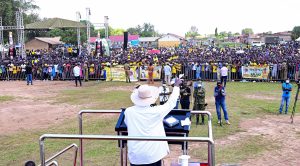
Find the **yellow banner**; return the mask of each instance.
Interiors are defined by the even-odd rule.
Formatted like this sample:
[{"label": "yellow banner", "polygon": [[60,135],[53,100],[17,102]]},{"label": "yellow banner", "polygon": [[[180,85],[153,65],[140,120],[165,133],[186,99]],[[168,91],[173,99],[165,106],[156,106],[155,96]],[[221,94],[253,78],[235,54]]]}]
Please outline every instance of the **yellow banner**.
[{"label": "yellow banner", "polygon": [[[124,67],[125,66],[119,65],[111,67],[105,67],[106,73],[106,81],[124,81],[124,82],[126,81],[126,77]],[[131,66],[130,69],[130,81],[135,82],[133,81],[138,81],[137,76],[136,66]]]},{"label": "yellow banner", "polygon": [[[154,66],[153,77],[153,79],[160,79],[162,67],[160,66]],[[145,67],[140,67],[140,79],[147,79],[149,78],[147,68],[147,66],[143,66]]]},{"label": "yellow banner", "polygon": [[247,66],[242,66],[242,77],[244,78],[261,79],[268,79],[269,74],[270,70],[269,72],[269,66],[261,67],[252,66],[246,67]]}]

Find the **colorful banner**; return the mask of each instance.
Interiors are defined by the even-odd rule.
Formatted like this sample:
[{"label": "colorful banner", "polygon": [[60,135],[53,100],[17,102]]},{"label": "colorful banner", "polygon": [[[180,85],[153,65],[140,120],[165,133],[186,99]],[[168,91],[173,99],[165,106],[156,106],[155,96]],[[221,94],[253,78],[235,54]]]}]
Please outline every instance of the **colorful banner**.
[{"label": "colorful banner", "polygon": [[[125,70],[124,71],[124,66],[120,65],[116,65],[118,66],[108,67],[103,68],[106,70],[106,81],[126,81]],[[130,69],[130,81],[133,82],[138,81],[137,77],[138,75],[137,71],[136,70],[136,66],[131,66]]]},{"label": "colorful banner", "polygon": [[[148,76],[147,66],[144,66],[140,67],[140,79],[144,79],[143,80],[150,78]],[[162,67],[160,66],[154,66],[153,79],[160,79],[161,75],[161,73]]]},{"label": "colorful banner", "polygon": [[245,67],[247,66],[242,66],[242,77],[244,78],[261,79],[268,79],[269,73],[269,66],[263,67],[257,67],[253,66]]}]

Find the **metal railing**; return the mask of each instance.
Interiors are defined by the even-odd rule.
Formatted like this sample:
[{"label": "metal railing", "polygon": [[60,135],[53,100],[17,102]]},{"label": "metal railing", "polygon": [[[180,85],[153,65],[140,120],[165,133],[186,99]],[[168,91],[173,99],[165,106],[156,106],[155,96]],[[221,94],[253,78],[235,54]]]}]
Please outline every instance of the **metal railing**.
[{"label": "metal railing", "polygon": [[53,161],[48,164],[45,166],[58,166],[58,162],[57,161]]},{"label": "metal railing", "polygon": [[[121,110],[83,110],[78,113],[79,127],[79,134],[82,135],[83,133],[83,114],[88,114],[86,113],[92,114],[96,114],[94,113],[100,114],[107,113],[120,114],[121,112]],[[85,165],[83,163],[83,141],[82,139],[78,140],[80,141],[79,147],[80,151],[80,164],[81,166]]]},{"label": "metal railing", "polygon": [[[73,165],[76,166],[77,160],[78,147],[77,145],[73,143],[74,144],[72,144],[60,151],[55,154],[49,158],[45,161],[44,160],[44,164],[47,164],[47,166],[53,165],[57,165],[59,164],[55,161],[51,161],[53,160],[66,152],[74,147],[75,151],[74,154],[74,158]],[[41,166],[43,162],[39,165],[40,166]],[[45,154],[44,155],[45,157]]]},{"label": "metal railing", "polygon": [[[121,112],[121,110],[83,110],[78,113],[79,125],[79,134],[82,135],[83,133],[83,114],[102,114],[107,113],[120,114]],[[180,110],[183,111],[191,111],[191,114],[203,114],[208,115],[208,138],[211,140],[213,140],[212,128],[211,117],[211,113],[207,111],[186,110]],[[79,150],[80,148],[80,165],[83,166],[84,164],[83,150],[84,148],[83,143],[83,139],[79,139],[80,141]],[[211,145],[209,143],[208,145],[208,150],[209,148],[208,157],[209,161],[214,160],[212,154],[213,153],[211,147],[210,149]],[[121,149],[121,166],[123,166],[123,162],[122,157],[123,159],[122,151]],[[209,165],[211,166],[211,164]]]},{"label": "metal railing", "polygon": [[211,139],[207,137],[151,137],[147,137],[143,136],[143,137],[130,136],[126,136],[106,135],[78,135],[58,134],[45,134],[41,136],[39,141],[40,145],[40,150],[41,166],[46,166],[45,161],[45,146],[44,148],[45,143],[45,139],[73,139],[78,140],[82,139],[95,140],[126,140],[147,141],[184,141],[203,142],[208,142],[209,146],[209,154],[208,162],[209,166],[213,166],[215,165],[214,160],[214,141]]},{"label": "metal railing", "polygon": [[[217,66],[207,65],[202,65],[201,70],[193,70],[192,67],[186,66],[182,66],[180,70],[176,70],[176,73],[172,73],[172,77],[178,76],[180,74],[184,74],[188,80],[196,80],[199,78],[206,81],[213,81],[220,80],[220,72],[212,69]],[[282,69],[279,64],[270,69],[268,79],[261,81],[273,81],[284,80],[288,78],[291,80],[298,80],[300,72],[296,70],[296,66],[290,66],[286,69]],[[47,72],[45,73],[40,69],[34,68],[32,76],[34,80],[74,80],[73,67],[67,68],[69,70],[57,71],[54,73],[56,74]],[[9,67],[5,66],[1,66],[0,71],[1,69],[0,76],[0,80],[25,80],[26,76],[25,72],[20,69],[22,67],[17,66],[18,69],[14,70],[9,70]],[[105,80],[107,76],[104,76],[105,69],[100,68],[95,66],[91,71],[90,68],[82,68],[82,79],[87,80]],[[243,66],[236,66],[228,65],[228,81],[234,80],[237,81],[244,79],[247,80],[256,80],[242,77],[241,68]],[[159,78],[164,79],[163,72]],[[145,78],[140,80],[147,80]],[[105,74],[108,75],[108,73]]]}]

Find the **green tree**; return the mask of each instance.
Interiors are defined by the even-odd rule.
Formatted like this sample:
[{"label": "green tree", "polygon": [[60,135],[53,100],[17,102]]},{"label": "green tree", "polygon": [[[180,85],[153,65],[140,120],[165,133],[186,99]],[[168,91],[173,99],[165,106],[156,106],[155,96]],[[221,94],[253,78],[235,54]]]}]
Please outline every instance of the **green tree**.
[{"label": "green tree", "polygon": [[242,30],[242,35],[249,35],[254,34],[253,30],[250,28],[245,28],[243,29]]},{"label": "green tree", "polygon": [[300,36],[300,26],[295,26],[292,31],[292,39],[295,40],[299,38]]},{"label": "green tree", "polygon": [[228,33],[225,31],[223,31],[219,33],[219,37],[225,39],[223,38],[228,37]]},{"label": "green tree", "polygon": [[[34,4],[34,0],[26,0],[22,3],[18,0],[0,0],[0,17],[2,17],[3,22],[3,26],[15,26],[16,24],[16,11],[20,10],[18,9],[20,8],[22,12],[24,20],[24,25],[37,21],[41,20],[40,19],[38,14],[34,12],[40,8],[38,6]],[[8,36],[8,31],[4,31],[4,38],[5,42],[7,42]],[[27,38],[28,38],[27,32],[26,34]],[[16,35],[13,36],[16,38]]]},{"label": "green tree", "polygon": [[117,29],[112,29],[111,34],[112,35],[123,35],[125,30],[121,28],[115,28]]},{"label": "green tree", "polygon": [[140,32],[137,28],[131,27],[132,28],[128,28],[127,31],[129,34],[133,35],[137,35],[141,34],[141,30]]},{"label": "green tree", "polygon": [[190,37],[194,39],[195,37],[199,35],[198,30],[199,29],[195,26],[191,26],[190,30],[185,34],[186,37]]},{"label": "green tree", "polygon": [[155,26],[150,23],[145,23],[141,26],[142,25],[138,25],[135,27],[131,27],[127,29],[128,33],[134,35],[132,34],[138,35],[142,37],[151,37],[160,35],[155,31],[154,27]]},{"label": "green tree", "polygon": [[218,28],[216,26],[215,31],[215,36],[217,39],[219,35],[218,32]]},{"label": "green tree", "polygon": [[154,25],[153,25],[149,23],[144,23],[142,28],[143,28],[141,35],[143,37],[153,37],[155,34]]},{"label": "green tree", "polygon": [[239,36],[241,34],[237,32],[233,34],[235,35],[233,36]]}]

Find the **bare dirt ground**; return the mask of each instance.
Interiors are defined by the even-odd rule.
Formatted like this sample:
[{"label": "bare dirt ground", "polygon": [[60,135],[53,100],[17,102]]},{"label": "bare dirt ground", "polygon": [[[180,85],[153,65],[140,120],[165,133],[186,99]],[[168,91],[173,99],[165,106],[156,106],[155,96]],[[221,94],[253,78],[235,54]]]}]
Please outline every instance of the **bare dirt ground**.
[{"label": "bare dirt ground", "polygon": [[9,82],[5,81],[0,83],[3,88],[0,91],[0,95],[7,96],[13,96],[15,100],[0,103],[0,135],[4,135],[16,133],[25,130],[30,130],[35,129],[46,128],[51,125],[59,123],[66,119],[71,118],[75,118],[79,110],[80,107],[66,104],[53,104],[53,97],[59,96],[58,92],[64,89],[76,88],[73,82],[68,81],[64,82],[52,82],[48,81],[44,82],[40,81],[35,81],[33,86],[29,85],[28,87],[24,81],[17,81]]},{"label": "bare dirt ground", "polygon": [[[54,124],[58,124],[67,119],[76,117],[80,108],[77,106],[66,104],[53,104],[54,100],[52,99],[59,95],[59,91],[66,89],[75,88],[74,83],[70,81],[62,82],[49,82],[36,81],[33,86],[27,86],[25,82],[17,81],[13,82],[0,82],[1,86],[5,87],[0,90],[0,96],[12,96],[16,99],[12,101],[4,102],[0,103],[0,136],[5,135],[19,133],[17,132],[50,127]],[[272,115],[274,116],[269,116],[252,119],[246,119],[241,122],[240,126],[242,131],[243,131],[227,137],[215,140],[216,144],[216,147],[228,144],[233,141],[239,141],[250,136],[257,135],[263,136],[267,140],[272,141],[279,147],[276,150],[263,152],[260,156],[248,159],[236,164],[249,166],[258,165],[256,166],[271,165],[285,166],[287,165],[296,166],[300,165],[300,117],[298,114],[295,118],[295,124],[290,124],[290,116],[286,115]],[[177,148],[171,147],[172,151],[172,155],[168,156],[165,165],[169,165],[170,161],[177,161],[177,157],[181,151]]]},{"label": "bare dirt ground", "polygon": [[247,131],[242,133],[238,133],[235,135],[227,137],[230,138],[235,138],[240,139],[248,135],[259,134],[264,137],[272,143],[272,142],[281,146],[277,149],[270,152],[264,153],[258,157],[244,161],[240,164],[248,166],[258,165],[256,166],[262,165],[293,166],[300,166],[300,120],[299,116],[294,118],[294,124],[290,124],[290,116],[286,115],[280,115],[278,116],[268,116],[265,118],[259,118],[247,121],[241,122],[241,127]]}]

